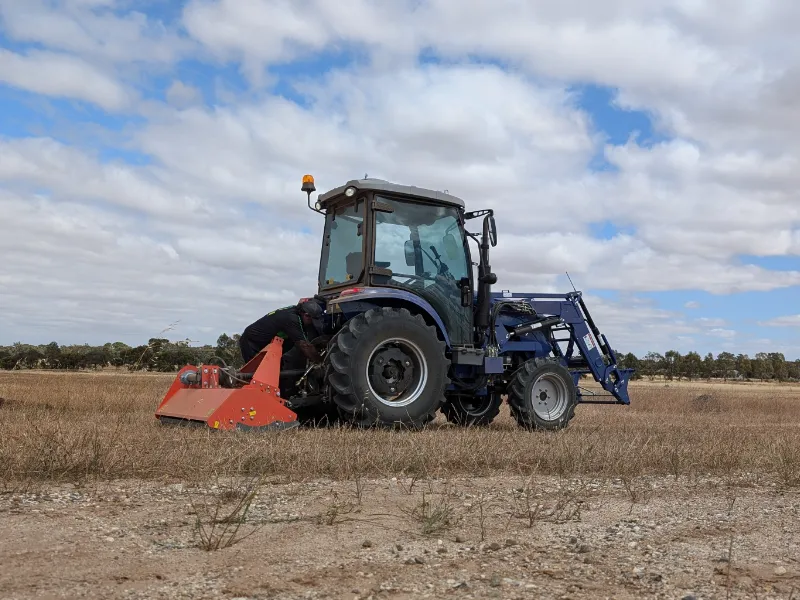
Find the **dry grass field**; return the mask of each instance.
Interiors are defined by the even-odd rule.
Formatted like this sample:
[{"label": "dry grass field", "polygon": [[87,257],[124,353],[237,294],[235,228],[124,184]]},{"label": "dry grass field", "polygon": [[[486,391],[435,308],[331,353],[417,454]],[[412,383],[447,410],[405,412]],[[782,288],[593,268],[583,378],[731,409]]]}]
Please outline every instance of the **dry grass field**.
[{"label": "dry grass field", "polygon": [[294,481],[319,477],[346,479],[359,476],[388,477],[403,474],[424,477],[549,474],[563,476],[635,477],[642,475],[692,476],[696,474],[735,477],[745,474],[790,485],[800,482],[800,386],[721,384],[632,384],[632,406],[580,405],[569,428],[563,432],[531,434],[518,428],[506,412],[488,429],[460,429],[438,422],[423,432],[354,431],[345,429],[295,430],[279,435],[227,435],[221,432],[176,430],[159,426],[152,414],[173,378],[168,375],[29,373],[0,373],[0,397],[4,434],[0,440],[0,474],[7,486],[27,481],[79,481],[88,477],[192,480],[212,475],[254,474],[283,475]]},{"label": "dry grass field", "polygon": [[253,434],[162,428],[152,414],[173,378],[169,375],[30,373],[0,373],[0,515],[0,597],[233,597],[288,598],[537,597],[800,598],[800,386],[759,384],[633,383],[630,407],[580,405],[568,430],[555,433],[532,433],[519,430],[505,410],[491,428],[464,430],[438,421],[422,432],[356,431],[338,428]]}]

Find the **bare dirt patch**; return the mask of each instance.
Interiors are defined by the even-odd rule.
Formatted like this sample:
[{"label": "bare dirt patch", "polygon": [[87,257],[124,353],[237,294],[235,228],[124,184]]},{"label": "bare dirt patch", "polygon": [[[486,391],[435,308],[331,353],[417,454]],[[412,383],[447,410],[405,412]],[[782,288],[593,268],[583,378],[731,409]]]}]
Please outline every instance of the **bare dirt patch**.
[{"label": "bare dirt patch", "polygon": [[247,483],[221,479],[216,487],[134,481],[105,482],[85,487],[55,486],[36,494],[8,494],[0,499],[0,587],[5,598],[66,597],[172,598],[189,597],[286,598],[518,598],[541,597],[594,598],[686,597],[787,598],[800,584],[797,541],[800,537],[800,493],[771,486],[734,485],[720,480],[646,478],[636,482],[637,495],[622,480],[564,479],[542,476],[433,480],[422,482],[404,478],[336,482],[323,480],[303,483],[263,482],[232,545],[213,551],[204,550],[197,522],[209,525],[216,497],[223,499],[219,517],[229,517]]}]

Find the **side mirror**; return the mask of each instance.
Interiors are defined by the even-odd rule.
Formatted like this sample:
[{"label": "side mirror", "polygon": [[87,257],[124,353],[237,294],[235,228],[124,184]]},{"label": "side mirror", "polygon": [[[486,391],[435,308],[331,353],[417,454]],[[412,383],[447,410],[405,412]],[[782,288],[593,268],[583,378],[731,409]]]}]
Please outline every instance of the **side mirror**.
[{"label": "side mirror", "polygon": [[493,215],[488,215],[489,225],[489,239],[490,243],[493,247],[497,245],[497,232],[495,220]]},{"label": "side mirror", "polygon": [[459,254],[459,250],[457,242],[454,236],[448,233],[443,239],[443,244],[445,253],[450,260],[455,260]]},{"label": "side mirror", "polygon": [[415,267],[415,255],[413,243],[411,240],[405,240],[404,245],[405,261],[407,266]]}]

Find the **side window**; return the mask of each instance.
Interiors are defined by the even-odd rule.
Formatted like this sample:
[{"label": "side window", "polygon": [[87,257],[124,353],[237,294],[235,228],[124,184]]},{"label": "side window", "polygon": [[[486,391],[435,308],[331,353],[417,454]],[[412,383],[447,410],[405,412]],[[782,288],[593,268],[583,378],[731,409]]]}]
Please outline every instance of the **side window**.
[{"label": "side window", "polygon": [[323,249],[323,274],[322,285],[333,285],[358,279],[363,269],[363,213],[364,202],[362,201],[357,204],[339,208],[333,213],[329,213],[326,219],[325,234],[325,245]]}]

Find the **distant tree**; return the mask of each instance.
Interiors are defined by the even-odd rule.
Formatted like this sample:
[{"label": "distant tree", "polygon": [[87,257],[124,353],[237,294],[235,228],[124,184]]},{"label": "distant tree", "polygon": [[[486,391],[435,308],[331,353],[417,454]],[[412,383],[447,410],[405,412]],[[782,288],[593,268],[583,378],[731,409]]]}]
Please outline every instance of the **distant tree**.
[{"label": "distant tree", "polygon": [[773,377],[779,381],[786,381],[788,378],[788,369],[785,358],[783,353],[769,353],[769,359],[772,365]]},{"label": "distant tree", "polygon": [[793,380],[800,380],[800,359],[795,360],[795,361],[787,363],[787,367],[788,373],[789,378]]},{"label": "distant tree", "polygon": [[682,357],[678,351],[670,350],[664,354],[663,362],[666,379],[670,380],[679,375]]},{"label": "distant tree", "polygon": [[218,337],[214,355],[224,360],[229,366],[241,367],[243,364],[243,360],[239,346],[240,334],[235,334],[229,337],[225,332]]},{"label": "distant tree", "polygon": [[642,371],[641,362],[633,353],[629,352],[625,354],[618,354],[618,357],[623,368],[630,368],[635,369],[631,379],[640,379],[642,376],[641,369]]},{"label": "distant tree", "polygon": [[656,376],[664,372],[664,357],[659,353],[651,351],[647,353],[641,362],[642,371],[642,375],[650,377],[651,381]]},{"label": "distant tree", "polygon": [[702,376],[707,379],[713,378],[716,368],[716,362],[712,353],[710,352],[703,358],[702,371]]},{"label": "distant tree", "polygon": [[704,366],[703,361],[697,352],[692,351],[686,354],[681,361],[681,375],[686,377],[691,380],[701,377],[703,373],[703,368]]},{"label": "distant tree", "polygon": [[735,356],[729,352],[721,352],[717,358],[717,370],[719,375],[725,380],[732,376],[735,368]]},{"label": "distant tree", "polygon": [[61,357],[61,350],[57,342],[53,341],[44,347],[43,352],[47,368],[56,369],[60,367]]},{"label": "distant tree", "polygon": [[771,379],[773,377],[774,373],[772,361],[768,353],[761,352],[756,354],[753,366],[754,376],[763,381],[767,379]]},{"label": "distant tree", "polygon": [[110,365],[116,367],[122,367],[125,363],[125,358],[127,353],[130,349],[130,347],[122,342],[106,343],[103,347]]},{"label": "distant tree", "polygon": [[741,376],[747,379],[754,377],[753,370],[753,366],[752,361],[747,354],[739,354],[736,358],[736,369]]}]

